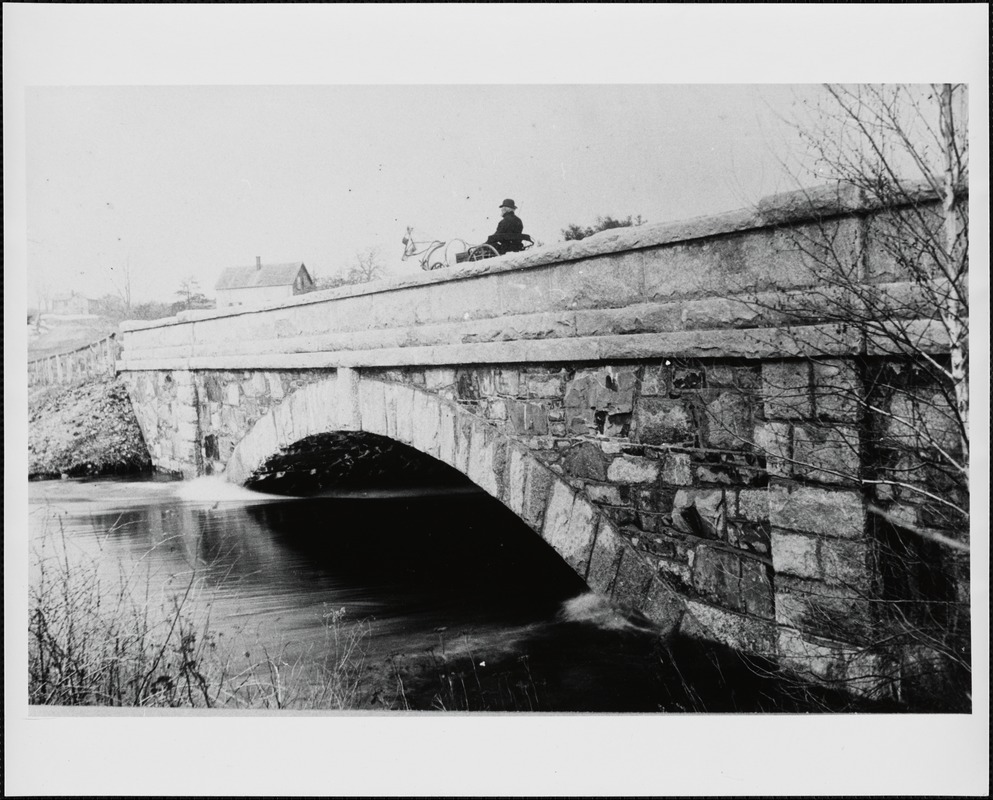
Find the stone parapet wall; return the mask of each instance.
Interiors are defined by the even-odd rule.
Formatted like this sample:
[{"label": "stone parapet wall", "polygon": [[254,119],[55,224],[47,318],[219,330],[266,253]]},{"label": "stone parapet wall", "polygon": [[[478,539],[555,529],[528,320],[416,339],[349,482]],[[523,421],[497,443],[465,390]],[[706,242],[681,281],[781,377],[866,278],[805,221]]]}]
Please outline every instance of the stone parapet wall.
[{"label": "stone parapet wall", "polygon": [[[787,198],[764,206],[760,212],[740,212],[685,222],[606,231],[589,238],[407,278],[313,293],[258,309],[185,312],[170,320],[125,324],[121,369],[234,369],[259,367],[258,359],[273,358],[273,365],[319,368],[597,360],[659,356],[764,358],[793,355],[808,340],[807,350],[842,354],[885,347],[885,337],[867,342],[831,321],[840,298],[838,287],[822,286],[814,264],[826,253],[847,260],[873,289],[876,305],[913,316],[917,288],[870,236],[888,211],[871,210],[837,191],[825,192],[815,220]],[[937,349],[944,345],[941,325],[921,322]]]}]

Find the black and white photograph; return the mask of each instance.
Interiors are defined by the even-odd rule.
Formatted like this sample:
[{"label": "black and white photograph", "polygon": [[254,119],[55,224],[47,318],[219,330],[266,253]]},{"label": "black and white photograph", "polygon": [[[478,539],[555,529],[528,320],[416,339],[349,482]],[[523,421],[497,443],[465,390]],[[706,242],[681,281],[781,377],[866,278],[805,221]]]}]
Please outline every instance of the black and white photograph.
[{"label": "black and white photograph", "polygon": [[80,6],[4,4],[5,343],[5,758],[9,794],[581,795],[986,794],[989,788],[988,689],[989,229],[988,6],[708,6],[600,5]]}]

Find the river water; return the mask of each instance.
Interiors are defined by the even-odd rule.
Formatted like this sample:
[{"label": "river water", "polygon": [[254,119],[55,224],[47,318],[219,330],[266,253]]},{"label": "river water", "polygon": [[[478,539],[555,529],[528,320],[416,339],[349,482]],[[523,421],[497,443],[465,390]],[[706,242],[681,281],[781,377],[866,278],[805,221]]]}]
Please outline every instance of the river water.
[{"label": "river water", "polygon": [[206,620],[234,667],[273,662],[305,683],[327,659],[333,636],[356,640],[365,682],[353,701],[357,707],[393,710],[586,711],[615,712],[778,710],[783,706],[746,665],[717,657],[715,651],[682,639],[663,647],[646,624],[591,593],[551,549],[499,503],[471,486],[440,486],[290,498],[259,494],[210,477],[191,481],[151,480],[50,481],[29,484],[30,531],[36,555],[60,542],[73,564],[96,570],[109,587],[124,576],[158,608],[185,597],[184,611]]}]

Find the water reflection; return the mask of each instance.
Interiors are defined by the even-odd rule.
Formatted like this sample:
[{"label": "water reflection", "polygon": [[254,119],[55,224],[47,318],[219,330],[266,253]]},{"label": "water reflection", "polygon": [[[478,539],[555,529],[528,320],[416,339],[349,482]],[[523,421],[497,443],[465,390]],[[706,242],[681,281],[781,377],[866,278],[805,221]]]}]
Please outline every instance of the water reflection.
[{"label": "water reflection", "polygon": [[478,491],[450,496],[422,495],[267,500],[263,502],[179,500],[175,493],[148,492],[143,505],[130,495],[122,505],[116,491],[107,492],[110,501],[100,503],[105,481],[74,485],[67,494],[57,485],[32,485],[34,513],[34,536],[56,521],[71,535],[73,545],[113,576],[118,562],[138,566],[154,577],[163,591],[174,590],[195,576],[199,588],[198,602],[210,604],[213,623],[230,636],[249,632],[283,644],[290,640],[311,644],[323,640],[326,608],[346,608],[351,619],[373,618],[375,626],[371,649],[381,655],[436,643],[436,629],[472,630],[489,639],[515,637],[521,629],[554,616],[563,601],[584,591],[584,585],[556,554],[508,511]]},{"label": "water reflection", "polygon": [[[478,491],[382,493],[354,492],[346,496],[292,499],[255,496],[236,488],[199,480],[189,483],[99,481],[35,483],[29,487],[31,536],[37,549],[54,533],[64,538],[80,564],[93,560],[110,585],[123,572],[140,577],[162,604],[191,587],[191,603],[208,616],[216,636],[239,647],[247,663],[253,652],[277,653],[316,671],[327,657],[329,613],[370,628],[364,647],[371,688],[364,703],[395,708],[449,708],[584,711],[779,710],[804,707],[750,665],[713,647],[682,639],[663,644],[643,621],[592,595],[552,549],[499,503]],[[382,687],[402,685],[400,699]]]}]

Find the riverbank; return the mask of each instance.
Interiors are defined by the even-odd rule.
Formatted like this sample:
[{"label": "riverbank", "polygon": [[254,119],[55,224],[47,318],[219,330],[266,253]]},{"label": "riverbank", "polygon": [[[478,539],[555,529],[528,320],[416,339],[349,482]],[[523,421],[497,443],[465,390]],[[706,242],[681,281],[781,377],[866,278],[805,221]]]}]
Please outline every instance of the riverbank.
[{"label": "riverbank", "polygon": [[28,398],[29,412],[28,448],[29,452],[28,478],[35,479],[123,474],[151,469],[152,464],[123,382],[115,377],[62,387],[48,387],[31,391]]}]

